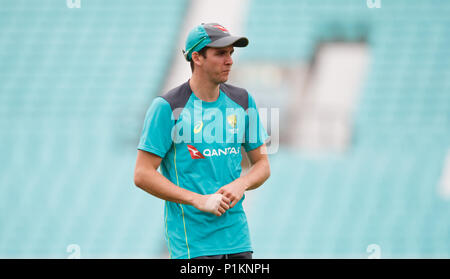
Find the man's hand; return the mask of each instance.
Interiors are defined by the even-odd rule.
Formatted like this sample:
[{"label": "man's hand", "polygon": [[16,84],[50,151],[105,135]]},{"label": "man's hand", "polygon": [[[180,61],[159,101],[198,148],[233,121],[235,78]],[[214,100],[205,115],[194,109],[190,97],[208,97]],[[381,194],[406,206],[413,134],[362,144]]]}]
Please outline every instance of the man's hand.
[{"label": "man's hand", "polygon": [[232,182],[220,188],[216,193],[221,194],[225,197],[229,199],[230,203],[230,208],[233,208],[236,204],[243,196],[243,195],[247,188],[245,184],[239,179],[237,179]]},{"label": "man's hand", "polygon": [[230,207],[229,205],[230,201],[229,199],[221,194],[215,193],[217,194],[205,195],[198,195],[192,203],[194,207],[202,211],[211,213],[217,216],[220,216],[227,211]]}]

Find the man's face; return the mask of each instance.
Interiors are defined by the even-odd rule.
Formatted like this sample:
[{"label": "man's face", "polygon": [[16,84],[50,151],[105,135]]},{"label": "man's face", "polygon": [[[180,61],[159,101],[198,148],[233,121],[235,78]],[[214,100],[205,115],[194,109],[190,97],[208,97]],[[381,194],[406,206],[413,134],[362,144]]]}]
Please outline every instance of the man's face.
[{"label": "man's face", "polygon": [[228,47],[218,48],[208,48],[206,51],[206,58],[201,57],[202,61],[202,69],[213,82],[218,83],[222,83],[227,81],[233,62],[232,57],[231,57],[234,51],[233,45]]}]

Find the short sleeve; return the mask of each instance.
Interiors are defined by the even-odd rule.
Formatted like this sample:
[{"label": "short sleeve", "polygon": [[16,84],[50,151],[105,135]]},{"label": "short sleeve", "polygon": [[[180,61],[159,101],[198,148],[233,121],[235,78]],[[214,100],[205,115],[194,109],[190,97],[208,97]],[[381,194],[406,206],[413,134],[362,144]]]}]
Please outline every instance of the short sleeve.
[{"label": "short sleeve", "polygon": [[254,100],[252,96],[248,94],[249,101],[248,104],[248,108],[246,118],[245,137],[243,145],[246,152],[250,151],[259,147],[265,143],[268,138],[267,133],[261,121],[258,109]]},{"label": "short sleeve", "polygon": [[137,149],[143,150],[157,155],[162,158],[164,157],[170,148],[172,143],[171,133],[174,122],[172,115],[172,110],[170,104],[164,99],[160,97],[155,98],[147,111],[139,143]]}]

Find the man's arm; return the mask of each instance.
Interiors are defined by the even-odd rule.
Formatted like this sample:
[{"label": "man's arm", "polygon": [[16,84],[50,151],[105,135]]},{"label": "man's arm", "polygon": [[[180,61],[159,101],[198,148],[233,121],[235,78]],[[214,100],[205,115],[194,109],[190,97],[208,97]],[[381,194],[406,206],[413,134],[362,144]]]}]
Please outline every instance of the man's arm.
[{"label": "man's arm", "polygon": [[244,176],[239,179],[243,179],[243,184],[246,185],[246,190],[252,190],[257,188],[263,184],[270,176],[270,166],[267,154],[266,144],[264,144],[259,147],[251,151],[247,152],[249,158],[252,165],[248,173]]},{"label": "man's arm", "polygon": [[249,158],[252,165],[248,173],[238,178],[232,182],[220,188],[217,192],[221,194],[230,199],[231,205],[230,204],[231,209],[241,198],[246,190],[252,190],[257,188],[263,184],[270,176],[270,166],[268,158],[267,153],[266,145],[264,144],[259,147],[248,152],[247,153]]},{"label": "man's arm", "polygon": [[162,158],[152,153],[140,150],[138,150],[137,158],[134,176],[135,185],[147,192],[157,197],[167,201],[178,203],[191,205],[202,211],[209,212],[219,216],[229,209],[229,199],[221,195],[202,195],[177,186],[170,181],[157,171],[158,168],[162,160]]}]

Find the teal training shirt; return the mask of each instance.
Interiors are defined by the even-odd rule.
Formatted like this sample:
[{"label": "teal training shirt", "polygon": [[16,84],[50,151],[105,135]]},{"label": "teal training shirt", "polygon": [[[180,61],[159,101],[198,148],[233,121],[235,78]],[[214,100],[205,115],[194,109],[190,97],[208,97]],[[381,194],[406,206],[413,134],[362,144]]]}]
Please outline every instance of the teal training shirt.
[{"label": "teal training shirt", "polygon": [[[247,152],[262,145],[268,137],[260,119],[254,99],[245,89],[226,84],[221,84],[219,98],[213,102],[202,101],[192,92],[188,81],[180,86],[154,99],[147,112],[138,149],[153,153],[162,158],[160,169],[162,174],[175,185],[200,194],[213,194],[220,188],[241,176],[241,145]],[[219,217],[209,213],[200,211],[193,206],[166,201],[164,210],[165,236],[169,252],[171,258],[192,258],[200,256],[238,253],[252,250],[247,220],[242,204],[245,196],[231,209]]]}]

